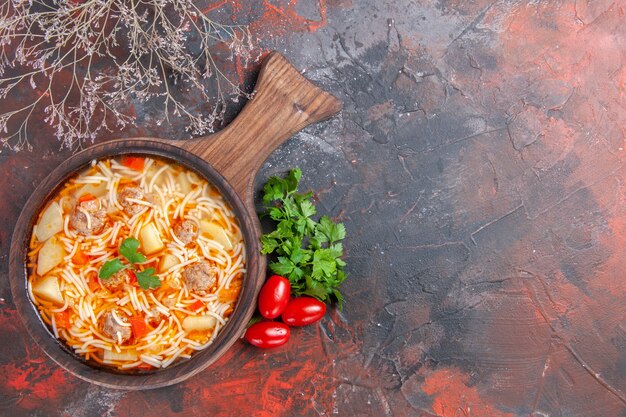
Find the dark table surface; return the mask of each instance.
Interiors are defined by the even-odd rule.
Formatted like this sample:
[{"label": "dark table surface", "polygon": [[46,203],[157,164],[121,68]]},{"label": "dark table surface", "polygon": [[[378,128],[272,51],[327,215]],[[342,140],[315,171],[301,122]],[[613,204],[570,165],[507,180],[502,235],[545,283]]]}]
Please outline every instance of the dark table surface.
[{"label": "dark table surface", "polygon": [[[231,416],[510,416],[626,417],[626,171],[624,167],[626,126],[626,4],[622,1],[419,1],[406,0],[230,1],[219,2],[229,16],[249,22],[262,51],[277,49],[316,83],[344,100],[343,114],[299,133],[271,156],[256,180],[260,185],[268,176],[298,165],[304,172],[303,186],[317,193],[319,211],[345,221],[348,231],[345,247],[350,277],[342,287],[346,300],[343,312],[332,308],[320,324],[295,330],[287,346],[264,352],[239,342],[213,367],[177,386],[145,392],[122,392],[87,384],[57,367],[29,338],[12,304],[7,273],[8,246],[14,223],[31,191],[70,151],[60,149],[48,126],[35,126],[32,152],[0,154],[0,237],[2,245],[0,292],[0,416],[179,416],[202,415]],[[185,138],[181,123],[158,126],[149,112],[138,108],[136,127],[103,135],[97,141],[140,135]],[[251,84],[257,64],[243,74]]]}]

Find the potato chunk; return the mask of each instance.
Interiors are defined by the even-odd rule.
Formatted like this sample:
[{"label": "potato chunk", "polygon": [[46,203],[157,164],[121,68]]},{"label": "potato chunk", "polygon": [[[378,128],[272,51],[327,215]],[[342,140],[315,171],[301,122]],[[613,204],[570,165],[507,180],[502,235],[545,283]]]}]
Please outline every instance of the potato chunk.
[{"label": "potato chunk", "polygon": [[87,194],[90,194],[97,198],[102,197],[106,195],[108,191],[107,186],[108,185],[106,181],[103,181],[97,184],[87,184],[80,188],[80,190],[76,193],[76,197],[79,198]]},{"label": "potato chunk", "polygon": [[[146,184],[147,184],[151,183],[154,177],[161,167],[157,164],[153,164],[147,169],[145,178],[146,180]],[[161,172],[155,181],[154,184],[159,186],[160,188],[164,182],[166,176]]]},{"label": "potato chunk", "polygon": [[124,351],[119,353],[114,351],[104,350],[103,355],[103,360],[120,361],[137,361],[138,357],[137,353],[133,351]]},{"label": "potato chunk", "polygon": [[37,274],[41,276],[45,275],[48,272],[61,263],[66,255],[65,249],[56,237],[52,237],[46,241],[38,253],[37,268]]},{"label": "potato chunk", "polygon": [[34,284],[32,288],[33,293],[38,297],[56,304],[59,305],[64,305],[64,300],[61,293],[57,277],[53,276],[47,276]]},{"label": "potato chunk", "polygon": [[225,250],[231,250],[233,246],[224,228],[213,222],[204,219],[200,221],[200,225],[199,227],[202,234],[211,239],[219,243],[223,246]]},{"label": "potato chunk", "polygon": [[35,234],[37,239],[42,243],[57,233],[63,230],[63,217],[61,208],[57,202],[52,202],[43,213],[40,221],[35,228]]},{"label": "potato chunk", "polygon": [[149,223],[142,227],[140,234],[140,238],[141,246],[142,250],[145,255],[150,255],[155,253],[163,249],[164,245],[157,229],[154,223]]},{"label": "potato chunk", "polygon": [[182,323],[182,327],[186,332],[199,331],[204,331],[209,330],[214,328],[216,324],[216,320],[214,316],[204,315],[202,316],[189,316],[184,319]]},{"label": "potato chunk", "polygon": [[159,264],[159,273],[161,273],[165,272],[174,266],[180,263],[179,259],[175,256],[171,254],[165,254],[165,255],[161,257]]},{"label": "potato chunk", "polygon": [[180,190],[183,194],[187,194],[192,191],[192,187],[193,188],[191,183],[187,177],[184,172],[180,173],[176,176],[176,183],[180,186]]}]

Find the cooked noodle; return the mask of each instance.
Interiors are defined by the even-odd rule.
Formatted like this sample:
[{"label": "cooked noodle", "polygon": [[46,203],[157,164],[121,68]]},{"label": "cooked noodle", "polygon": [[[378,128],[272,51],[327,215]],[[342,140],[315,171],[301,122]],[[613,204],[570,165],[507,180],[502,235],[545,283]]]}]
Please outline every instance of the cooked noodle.
[{"label": "cooked noodle", "polygon": [[[66,343],[75,353],[96,364],[126,370],[145,370],[166,367],[210,345],[233,311],[240,292],[245,272],[245,249],[242,234],[233,212],[219,192],[203,178],[179,165],[158,159],[133,157],[141,160],[142,168],[130,167],[119,159],[94,160],[89,167],[74,178],[68,181],[40,215],[30,243],[29,260],[29,293],[43,320],[55,336]],[[152,267],[161,284],[158,288],[144,289],[132,280],[132,274],[124,271],[126,277],[117,287],[109,280],[97,278],[104,263],[117,258],[138,273]],[[148,258],[146,262],[132,266],[117,252],[124,239],[136,237],[142,243],[138,250]],[[200,288],[185,275],[189,270],[202,264],[206,266],[214,278],[210,287]],[[176,235],[175,227],[183,223],[197,234],[190,241]],[[151,249],[147,229],[156,231],[160,243],[156,250]],[[51,222],[46,213],[53,203],[58,203],[56,222]],[[137,195],[122,195],[133,187],[142,191]],[[112,318],[115,331],[111,332],[105,321]],[[49,227],[56,232],[39,241]],[[83,201],[94,202],[95,207],[87,207]],[[56,250],[51,256],[50,247]]]}]

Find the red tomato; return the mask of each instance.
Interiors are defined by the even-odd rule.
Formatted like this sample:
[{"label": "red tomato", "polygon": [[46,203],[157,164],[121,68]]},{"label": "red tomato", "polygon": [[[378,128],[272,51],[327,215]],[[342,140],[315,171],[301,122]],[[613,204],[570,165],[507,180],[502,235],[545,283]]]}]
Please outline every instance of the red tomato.
[{"label": "red tomato", "polygon": [[88,263],[90,259],[88,255],[87,255],[80,249],[78,249],[72,258],[72,262],[77,265],[84,265]]},{"label": "red tomato", "polygon": [[149,331],[145,321],[144,317],[138,316],[132,316],[130,319],[131,329],[135,339],[140,339],[150,332]]},{"label": "red tomato", "polygon": [[290,326],[304,326],[315,322],[321,319],[325,315],[326,309],[326,304],[314,298],[305,296],[293,298],[288,304],[282,314],[282,321]]},{"label": "red tomato", "polygon": [[88,276],[88,283],[89,289],[93,292],[98,291],[96,290],[100,289],[100,285],[97,274],[96,273],[92,271]]},{"label": "red tomato", "polygon": [[137,287],[139,286],[137,277],[134,271],[130,270],[127,270],[127,274],[129,278],[129,283],[134,286]]},{"label": "red tomato", "polygon": [[289,302],[290,292],[290,282],[286,278],[276,275],[272,275],[266,282],[259,293],[258,306],[260,312],[262,316],[269,319],[273,319],[281,315],[281,314]]},{"label": "red tomato", "polygon": [[245,334],[245,337],[248,342],[253,345],[260,348],[272,348],[285,344],[289,338],[290,334],[290,328],[284,323],[269,321],[263,321],[254,324],[248,328]]},{"label": "red tomato", "polygon": [[97,198],[90,193],[87,193],[78,198],[79,203],[94,200]]},{"label": "red tomato", "polygon": [[70,327],[69,315],[70,313],[68,309],[58,313],[55,313],[55,323],[57,327],[58,328],[62,328],[69,329]]},{"label": "red tomato", "polygon": [[145,160],[143,157],[131,156],[127,155],[123,155],[120,162],[123,165],[131,169],[136,170],[138,171],[143,170],[144,166]]},{"label": "red tomato", "polygon": [[200,300],[196,300],[194,303],[189,306],[189,309],[193,311],[196,311],[202,308],[205,304],[204,302]]}]

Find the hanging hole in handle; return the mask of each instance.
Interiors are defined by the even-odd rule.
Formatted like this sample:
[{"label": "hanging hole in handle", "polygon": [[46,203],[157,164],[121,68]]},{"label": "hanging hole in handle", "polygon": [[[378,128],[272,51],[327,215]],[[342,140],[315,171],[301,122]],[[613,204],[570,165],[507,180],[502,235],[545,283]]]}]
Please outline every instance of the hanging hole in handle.
[{"label": "hanging hole in handle", "polygon": [[304,110],[299,103],[295,102],[294,101],[293,106],[294,110],[296,110],[296,112],[300,113],[304,112]]}]

